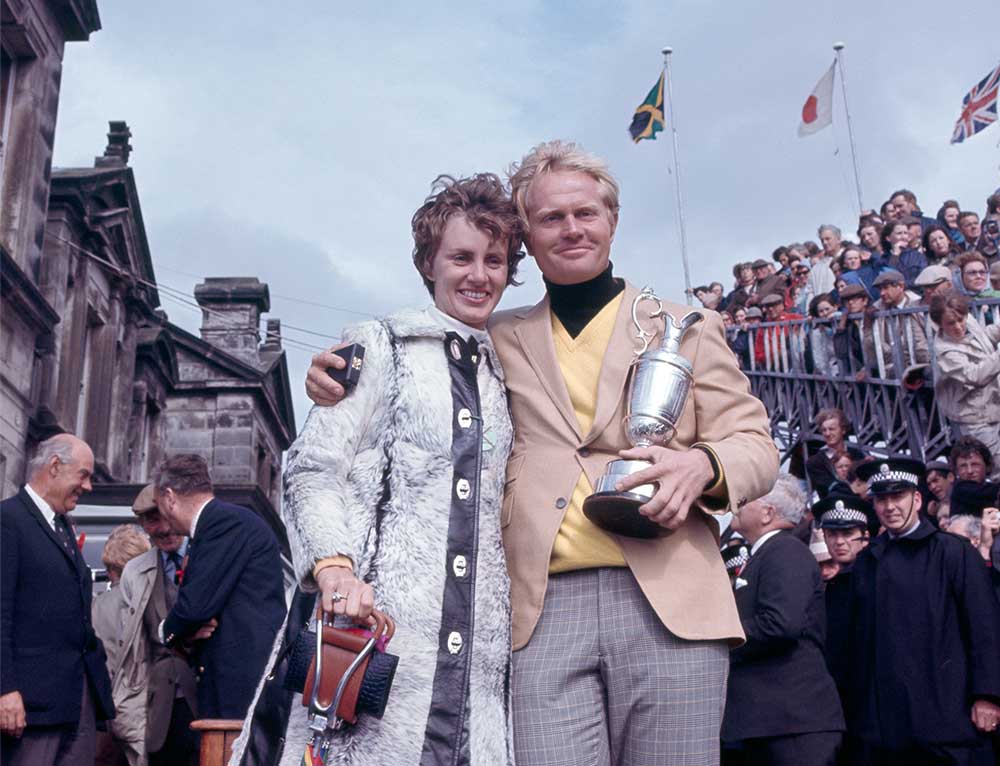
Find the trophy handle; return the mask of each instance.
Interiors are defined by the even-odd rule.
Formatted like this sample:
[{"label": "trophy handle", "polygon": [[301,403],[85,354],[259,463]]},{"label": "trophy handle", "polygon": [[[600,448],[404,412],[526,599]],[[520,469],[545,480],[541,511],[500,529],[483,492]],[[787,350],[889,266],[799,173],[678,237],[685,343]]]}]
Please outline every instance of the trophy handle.
[{"label": "trophy handle", "polygon": [[678,322],[672,315],[666,314],[665,319],[665,331],[661,347],[664,351],[679,353],[680,343],[683,337],[690,328],[704,319],[704,315],[698,309],[687,312]]},{"label": "trophy handle", "polygon": [[645,286],[632,302],[631,313],[633,324],[636,330],[636,337],[642,347],[634,352],[635,356],[639,356],[647,351],[650,343],[655,336],[655,332],[646,331],[639,321],[637,312],[640,304],[646,300],[656,303],[657,309],[649,314],[649,318],[654,319],[663,315],[662,300],[654,293],[652,288]]}]

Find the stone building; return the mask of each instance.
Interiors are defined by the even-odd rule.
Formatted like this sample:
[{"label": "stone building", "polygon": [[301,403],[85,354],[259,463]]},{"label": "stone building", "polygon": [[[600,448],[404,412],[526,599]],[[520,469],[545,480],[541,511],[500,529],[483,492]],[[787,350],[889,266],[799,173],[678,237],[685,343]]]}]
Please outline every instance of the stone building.
[{"label": "stone building", "polygon": [[63,54],[66,42],[83,41],[102,27],[95,0],[0,0],[0,225],[0,444],[0,487],[6,496],[23,474],[25,444],[35,441],[44,429],[37,419],[41,362],[53,353],[54,330],[59,322],[62,307],[52,304],[41,289],[40,280],[49,196],[49,188]]}]

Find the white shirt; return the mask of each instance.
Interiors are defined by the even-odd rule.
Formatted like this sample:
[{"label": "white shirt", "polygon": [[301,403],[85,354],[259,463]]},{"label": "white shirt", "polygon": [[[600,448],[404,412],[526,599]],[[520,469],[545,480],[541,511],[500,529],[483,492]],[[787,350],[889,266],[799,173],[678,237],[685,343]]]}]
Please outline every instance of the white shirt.
[{"label": "white shirt", "polygon": [[25,489],[29,496],[38,508],[51,528],[56,532],[55,521],[55,513],[51,507],[29,484],[25,484]]},{"label": "white shirt", "polygon": [[766,541],[783,530],[779,529],[777,530],[773,530],[760,537],[752,546],[750,552],[750,556],[753,556]]},{"label": "white shirt", "polygon": [[488,338],[488,334],[486,330],[472,327],[449,315],[443,312],[434,305],[431,305],[427,312],[435,319],[448,331],[453,331],[457,333],[464,339],[471,335],[479,342],[483,342]]},{"label": "white shirt", "polygon": [[914,533],[920,525],[920,521],[919,516],[913,525],[908,529],[906,531],[899,534],[894,534],[890,532],[889,535],[891,539],[898,539],[907,537]]}]

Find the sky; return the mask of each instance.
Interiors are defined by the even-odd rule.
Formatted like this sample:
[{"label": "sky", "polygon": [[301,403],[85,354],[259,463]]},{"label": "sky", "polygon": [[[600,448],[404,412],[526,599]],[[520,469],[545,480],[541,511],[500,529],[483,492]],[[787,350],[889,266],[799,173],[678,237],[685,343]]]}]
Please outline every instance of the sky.
[{"label": "sky", "polygon": [[[802,139],[796,133],[802,104],[833,60],[832,43],[844,41],[843,62],[865,207],[877,207],[895,188],[910,187],[929,216],[949,197],[982,214],[986,197],[1000,185],[1000,128],[996,125],[958,145],[948,143],[965,94],[1000,61],[1000,3],[984,0],[955,4],[914,0],[906,4],[819,0],[742,3],[696,0],[625,2],[513,0],[491,4],[420,2],[196,2],[144,3],[98,0],[103,29],[65,50],[54,162],[57,167],[87,167],[104,150],[108,120],[126,120],[132,132],[133,167],[158,282],[192,296],[194,285],[209,276],[256,276],[271,288],[271,316],[282,320],[298,423],[309,411],[302,384],[313,347],[334,343],[345,326],[393,309],[430,302],[411,260],[410,219],[439,173],[502,172],[536,143],[556,138],[572,140],[607,159],[622,188],[622,215],[611,254],[616,273],[678,302],[685,300],[674,182],[680,176],[692,285],[721,280],[729,289],[733,263],[765,257],[779,244],[815,238],[822,222],[856,230],[857,204],[840,81],[836,83],[833,127]],[[673,96],[667,110],[668,130],[636,146],[626,133],[633,112],[660,75],[663,46],[672,46]],[[507,290],[500,307],[535,303],[543,290],[536,266],[526,258],[522,286]],[[160,294],[171,321],[197,333],[199,311]],[[676,127],[680,162],[672,160],[670,127]]]}]

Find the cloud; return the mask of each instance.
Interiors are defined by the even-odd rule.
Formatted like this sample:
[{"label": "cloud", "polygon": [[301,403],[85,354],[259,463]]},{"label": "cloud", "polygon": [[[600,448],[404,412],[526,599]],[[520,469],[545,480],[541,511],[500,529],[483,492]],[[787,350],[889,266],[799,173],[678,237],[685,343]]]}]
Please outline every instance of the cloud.
[{"label": "cloud", "polygon": [[[674,46],[674,103],[667,120],[678,132],[692,282],[729,281],[732,262],[768,255],[778,243],[814,238],[817,225],[827,221],[853,232],[857,211],[843,108],[836,104],[833,129],[802,140],[794,135],[802,102],[833,57],[832,42],[846,40],[845,63],[866,206],[876,206],[896,187],[913,188],[929,215],[949,196],[978,211],[997,184],[997,126],[957,147],[947,143],[963,95],[996,63],[995,38],[1000,6],[982,3],[969,24],[929,0],[910,2],[902,18],[897,8],[853,0],[743,4],[701,2],[550,3],[522,0],[489,6],[390,2],[380,4],[185,2],[142,6],[120,0],[101,0],[103,28],[87,43],[70,44],[65,55],[55,160],[59,166],[88,165],[103,148],[108,119],[125,119],[132,128],[135,169],[155,263],[217,276],[255,268],[275,292],[385,309],[427,299],[409,261],[409,220],[437,174],[503,169],[541,139],[572,138],[607,158],[622,182],[623,212],[613,255],[618,271],[677,300],[683,291],[669,133],[634,146],[625,132],[633,111],[660,73],[662,45]],[[349,320],[274,300],[274,312],[291,325],[328,327]],[[503,306],[532,302],[542,292],[537,272],[529,261],[527,284],[505,296]]]}]

